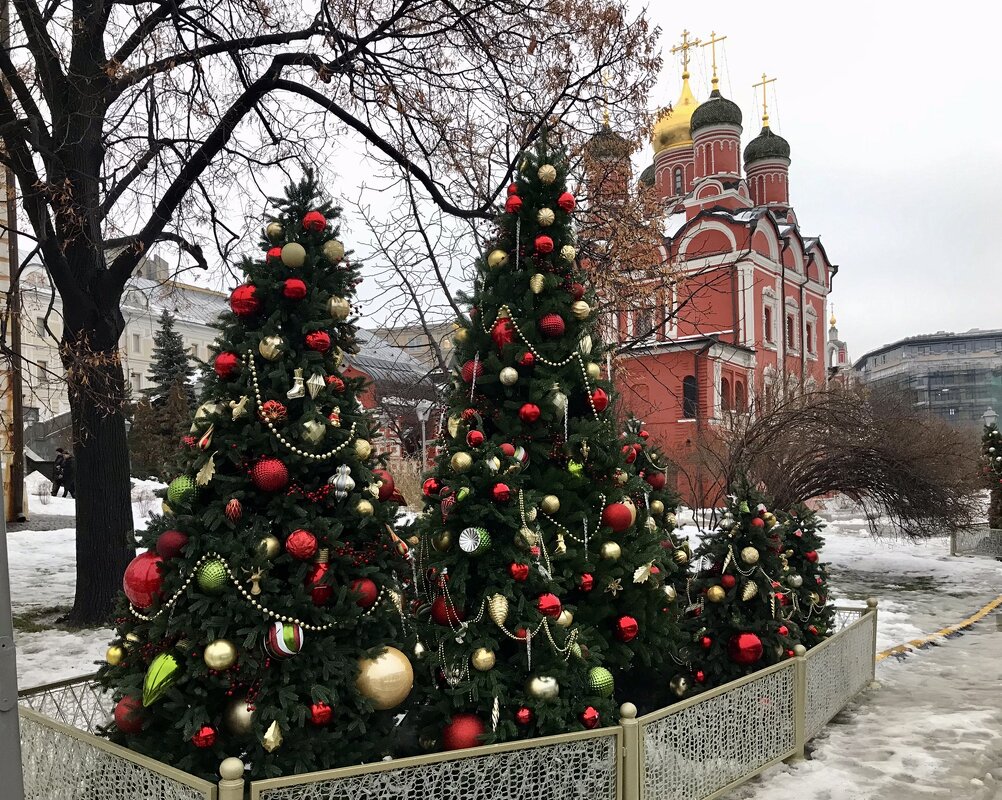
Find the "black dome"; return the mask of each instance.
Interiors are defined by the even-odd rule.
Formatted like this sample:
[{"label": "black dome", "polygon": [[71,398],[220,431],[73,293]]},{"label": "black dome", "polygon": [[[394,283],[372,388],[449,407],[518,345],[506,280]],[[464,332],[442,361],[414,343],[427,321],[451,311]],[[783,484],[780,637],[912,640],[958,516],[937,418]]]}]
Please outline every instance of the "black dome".
[{"label": "black dome", "polygon": [[713,90],[706,101],[697,107],[691,118],[690,130],[693,135],[699,129],[715,125],[726,124],[741,126],[742,120],[742,113],[738,105],[722,96],[718,90]]},{"label": "black dome", "polygon": [[642,172],[639,177],[639,182],[647,187],[652,187],[655,182],[655,167],[653,163],[646,168]]},{"label": "black dome", "polygon": [[790,159],[790,144],[783,138],[774,132],[766,125],[759,135],[749,142],[744,151],[744,162],[747,164],[766,159],[779,158]]},{"label": "black dome", "polygon": [[633,148],[627,140],[612,130],[607,122],[590,140],[586,146],[589,154],[594,158],[623,157],[629,156]]}]

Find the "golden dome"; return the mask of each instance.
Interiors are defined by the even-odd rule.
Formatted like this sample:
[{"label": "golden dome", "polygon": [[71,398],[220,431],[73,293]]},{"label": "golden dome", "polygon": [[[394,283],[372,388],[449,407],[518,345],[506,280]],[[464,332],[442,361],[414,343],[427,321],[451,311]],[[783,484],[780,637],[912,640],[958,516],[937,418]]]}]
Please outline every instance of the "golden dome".
[{"label": "golden dome", "polygon": [[671,112],[665,112],[653,128],[652,144],[655,155],[665,150],[692,145],[692,140],[690,132],[690,123],[692,115],[699,105],[694,96],[689,85],[689,72],[683,72],[683,86],[678,100],[674,105]]}]

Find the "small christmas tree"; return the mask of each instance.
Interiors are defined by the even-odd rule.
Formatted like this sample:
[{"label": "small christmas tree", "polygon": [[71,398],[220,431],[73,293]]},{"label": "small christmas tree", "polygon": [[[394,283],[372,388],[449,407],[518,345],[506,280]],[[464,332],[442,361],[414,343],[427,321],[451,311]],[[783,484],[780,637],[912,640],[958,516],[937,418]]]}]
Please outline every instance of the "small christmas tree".
[{"label": "small christmas tree", "polygon": [[132,420],[128,435],[131,474],[136,477],[147,479],[154,478],[160,479],[164,477],[164,466],[169,457],[169,453],[177,448],[177,441],[167,443],[161,433],[161,422],[160,415],[148,398],[143,396],[133,405]]},{"label": "small christmas tree", "polygon": [[159,319],[159,328],[154,334],[154,344],[149,376],[152,386],[144,392],[152,399],[154,407],[160,408],[167,404],[172,388],[179,384],[183,389],[189,413],[194,404],[194,392],[192,386],[193,368],[181,334],[174,329],[175,317],[165,308]]},{"label": "small christmas tree", "polygon": [[794,610],[794,617],[801,631],[801,641],[808,649],[822,642],[834,632],[835,612],[828,588],[827,565],[820,560],[820,551],[825,542],[820,533],[823,523],[816,513],[802,503],[782,516],[784,552],[782,557],[786,567],[781,582],[790,590],[789,597]]},{"label": "small christmas tree", "polygon": [[982,442],[985,481],[990,493],[988,512],[989,529],[1002,529],[1002,434],[995,423],[984,427]]},{"label": "small christmas tree", "polygon": [[179,768],[212,779],[222,757],[240,755],[256,778],[378,760],[393,751],[394,715],[410,693],[413,676],[402,603],[395,573],[405,547],[391,527],[396,514],[392,480],[373,457],[374,420],[358,404],[363,383],[340,372],[344,351],[355,351],[355,328],[349,319],[357,272],[336,236],[339,210],[322,201],[314,179],[309,175],[275,202],[280,214],[266,226],[265,258],[244,263],[247,281],[230,295],[231,313],[222,317],[214,362],[188,443],[183,474],[169,483],[165,511],[140,538],[145,551],[128,566],[116,636],[100,674],[101,683],[115,692],[113,740]]}]

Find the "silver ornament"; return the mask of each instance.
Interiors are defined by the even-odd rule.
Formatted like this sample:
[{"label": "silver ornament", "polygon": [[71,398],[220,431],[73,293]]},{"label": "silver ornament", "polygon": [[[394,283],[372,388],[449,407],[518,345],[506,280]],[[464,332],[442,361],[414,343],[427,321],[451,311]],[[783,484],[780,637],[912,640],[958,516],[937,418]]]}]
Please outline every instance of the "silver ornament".
[{"label": "silver ornament", "polygon": [[335,497],[339,500],[344,500],[355,487],[355,483],[350,474],[350,466],[343,464],[336,468],[336,473],[329,478],[328,483],[335,489]]}]

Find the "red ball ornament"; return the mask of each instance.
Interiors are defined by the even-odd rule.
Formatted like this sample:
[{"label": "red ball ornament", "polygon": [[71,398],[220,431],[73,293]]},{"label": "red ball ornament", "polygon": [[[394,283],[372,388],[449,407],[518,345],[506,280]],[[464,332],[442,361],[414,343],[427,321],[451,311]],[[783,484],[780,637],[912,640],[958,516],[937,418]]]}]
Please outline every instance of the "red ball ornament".
[{"label": "red ball ornament", "polygon": [[307,288],[305,282],[298,278],[288,278],[283,285],[283,294],[287,299],[298,300],[303,299],[307,293]]},{"label": "red ball ornament", "polygon": [[317,553],[318,545],[316,537],[310,532],[303,529],[298,529],[289,534],[285,541],[285,550],[294,558],[301,561],[305,561],[314,557]]},{"label": "red ball ornament", "polygon": [[812,563],[816,563],[818,561],[819,557],[818,553],[812,549],[811,551],[807,551],[804,555],[807,560]]},{"label": "red ball ornament", "polygon": [[792,649],[787,649],[786,652],[786,657],[791,658],[795,657],[795,651]]},{"label": "red ball ornament", "polygon": [[555,619],[561,614],[562,607],[560,599],[554,594],[550,593],[545,593],[538,598],[537,605],[538,611],[544,616]]},{"label": "red ball ornament", "polygon": [[703,636],[701,639],[701,646],[705,649],[709,649],[712,645],[713,641],[711,637],[707,636]]},{"label": "red ball ornament", "polygon": [[270,260],[279,261],[281,260],[282,248],[278,246],[275,246],[270,248],[267,252],[267,258]]},{"label": "red ball ornament", "polygon": [[328,351],[331,346],[331,336],[325,331],[315,331],[307,334],[305,341],[308,347],[312,350],[323,353]]},{"label": "red ball ornament", "polygon": [[609,397],[605,390],[597,387],[591,395],[591,402],[597,412],[602,412],[609,406]]},{"label": "red ball ornament", "polygon": [[442,485],[438,478],[432,477],[424,480],[422,487],[422,491],[425,497],[430,497],[437,496],[442,490]]},{"label": "red ball ornament", "polygon": [[183,549],[188,542],[188,536],[182,532],[175,530],[167,530],[158,537],[156,544],[156,552],[163,559],[170,559],[175,558],[181,555]]},{"label": "red ball ornament", "polygon": [[373,471],[374,478],[381,482],[379,487],[378,498],[381,502],[386,502],[390,500],[395,490],[395,485],[393,477],[388,471],[381,469],[377,469]]},{"label": "red ball ornament", "polygon": [[576,207],[576,201],[573,195],[568,192],[564,192],[558,197],[557,204],[564,212],[571,213]]},{"label": "red ball ornament", "polygon": [[497,320],[491,330],[491,337],[497,347],[499,352],[503,350],[504,346],[513,343],[515,336],[515,328],[510,318],[505,317]]},{"label": "red ball ornament", "polygon": [[281,490],[288,484],[289,478],[288,470],[282,461],[273,457],[266,457],[259,460],[253,467],[251,477],[255,486],[262,491],[273,492]]},{"label": "red ball ornament", "polygon": [[621,533],[629,528],[633,523],[633,517],[630,508],[622,503],[611,503],[603,510],[602,517],[602,524],[611,528],[616,533]]},{"label": "red ball ornament", "polygon": [[507,457],[513,457],[515,454],[515,447],[510,443],[501,443],[500,448],[501,452]]},{"label": "red ball ornament", "polygon": [[511,495],[511,489],[507,484],[501,483],[497,483],[492,488],[491,492],[494,502],[509,502]]},{"label": "red ball ornament", "polygon": [[330,564],[325,561],[319,561],[311,564],[304,581],[304,585],[310,593],[312,601],[315,606],[325,606],[333,596],[334,586],[325,579],[330,571]]},{"label": "red ball ornament", "polygon": [[450,609],[444,596],[441,595],[436,598],[431,607],[431,616],[433,621],[440,625],[444,625],[455,624],[463,620],[464,615],[460,613],[459,609],[454,608]]},{"label": "red ball ornament", "polygon": [[509,196],[516,195],[518,190],[517,184],[513,182],[507,188],[507,195]]},{"label": "red ball ornament", "polygon": [[461,376],[464,382],[471,383],[475,378],[479,377],[483,374],[484,370],[483,364],[478,361],[470,360],[462,364],[461,372]]},{"label": "red ball ornament", "polygon": [[547,254],[553,251],[554,245],[552,238],[546,235],[538,235],[535,240],[535,248],[538,253]]},{"label": "red ball ornament", "polygon": [[143,708],[142,701],[137,697],[126,695],[117,702],[114,711],[114,721],[120,731],[127,734],[136,734],[141,731],[143,724]]},{"label": "red ball ornament", "polygon": [[760,638],[754,633],[746,632],[732,636],[728,645],[728,652],[731,660],[740,665],[746,666],[754,664],[762,657],[763,649],[763,644]]},{"label": "red ball ornament", "polygon": [[620,449],[625,457],[626,464],[633,464],[637,457],[637,451],[630,445],[625,445]]},{"label": "red ball ornament", "polygon": [[789,630],[787,626],[781,624],[777,630],[778,634],[782,636],[786,636],[789,634]]},{"label": "red ball ornament", "polygon": [[339,376],[331,375],[326,378],[326,385],[337,393],[342,393],[345,388],[345,383]]},{"label": "red ball ornament", "polygon": [[589,573],[583,573],[579,579],[578,584],[579,589],[584,592],[588,592],[592,591],[594,584],[594,577]]},{"label": "red ball ornament", "polygon": [[645,474],[644,479],[655,491],[659,491],[665,487],[667,480],[665,473],[654,471]]},{"label": "red ball ornament", "polygon": [[509,573],[514,580],[521,582],[527,580],[529,573],[529,565],[522,563],[513,563],[509,565]]},{"label": "red ball ornament", "polygon": [[526,726],[532,723],[534,716],[533,711],[527,707],[522,706],[515,713],[515,719],[516,723],[522,726]]},{"label": "red ball ornament", "polygon": [[479,430],[472,430],[467,433],[466,440],[469,447],[478,447],[482,445],[485,439],[483,432]]},{"label": "red ball ornament", "polygon": [[562,317],[555,313],[549,313],[541,317],[538,323],[538,328],[543,335],[549,338],[555,338],[564,334],[565,330],[565,323]]},{"label": "red ball ornament", "polygon": [[322,231],[327,227],[327,221],[322,213],[316,210],[311,210],[305,214],[302,221],[302,225],[304,229],[310,232],[315,233]]},{"label": "red ball ornament", "polygon": [[242,506],[239,500],[234,497],[227,502],[224,513],[225,515],[230,521],[235,522],[242,517]]},{"label": "red ball ornament", "polygon": [[534,366],[535,360],[534,354],[530,351],[525,351],[527,352],[523,353],[518,362],[520,366],[526,367],[530,367]]},{"label": "red ball ornament", "polygon": [[326,703],[318,702],[310,704],[307,715],[308,721],[315,726],[323,726],[329,724],[333,717],[333,708]]},{"label": "red ball ornament", "polygon": [[443,729],[441,739],[443,750],[456,750],[474,747],[480,744],[480,738],[484,735],[485,728],[484,723],[474,714],[460,714],[453,715],[449,724]]},{"label": "red ball ornament", "polygon": [[135,557],[127,567],[123,577],[123,590],[132,605],[141,609],[149,608],[160,594],[162,585],[162,577],[159,567],[162,562],[161,556],[154,552],[148,551]]},{"label": "red ball ornament", "polygon": [[541,412],[538,406],[527,402],[526,404],[522,405],[519,411],[519,416],[522,421],[526,423],[534,423],[539,419]]},{"label": "red ball ornament", "polygon": [[764,528],[765,524],[764,520],[760,517],[756,517],[751,520],[752,527],[759,528]]},{"label": "red ball ornament", "polygon": [[732,589],[736,584],[736,577],[731,574],[725,574],[721,576],[720,581],[721,585],[726,589]]},{"label": "red ball ornament", "polygon": [[629,642],[636,638],[640,629],[637,620],[631,616],[623,615],[617,619],[615,627],[615,632],[618,639],[624,642]]},{"label": "red ball ornament", "polygon": [[379,591],[375,582],[367,578],[363,578],[352,581],[351,586],[352,592],[358,595],[356,602],[357,606],[367,609],[374,605],[378,597]]},{"label": "red ball ornament", "polygon": [[600,714],[593,706],[587,706],[580,716],[580,719],[584,727],[588,729],[593,729],[598,726],[600,719]]},{"label": "red ball ornament", "polygon": [[201,749],[207,749],[213,747],[217,738],[217,732],[215,728],[209,725],[204,725],[191,737],[191,741],[194,746]]},{"label": "red ball ornament", "polygon": [[578,282],[572,282],[569,287],[569,290],[573,300],[577,301],[582,299],[586,290],[584,285]]},{"label": "red ball ornament", "polygon": [[697,670],[694,674],[694,678],[696,682],[701,684],[705,682],[706,678],[705,672],[702,670]]},{"label": "red ball ornament", "polygon": [[515,214],[519,212],[522,206],[522,200],[516,195],[510,195],[507,199],[505,205],[505,211],[508,213]]},{"label": "red ball ornament", "polygon": [[643,439],[646,440],[648,439],[650,435],[648,431],[644,430],[641,430],[638,435]]},{"label": "red ball ornament", "polygon": [[235,374],[239,367],[239,358],[236,353],[228,352],[222,352],[217,355],[214,361],[214,370],[219,378],[225,380],[229,378]]},{"label": "red ball ornament", "polygon": [[254,315],[260,310],[261,304],[255,295],[256,291],[256,286],[249,284],[245,284],[235,288],[230,295],[229,301],[231,309],[235,315],[241,318],[245,318]]}]

